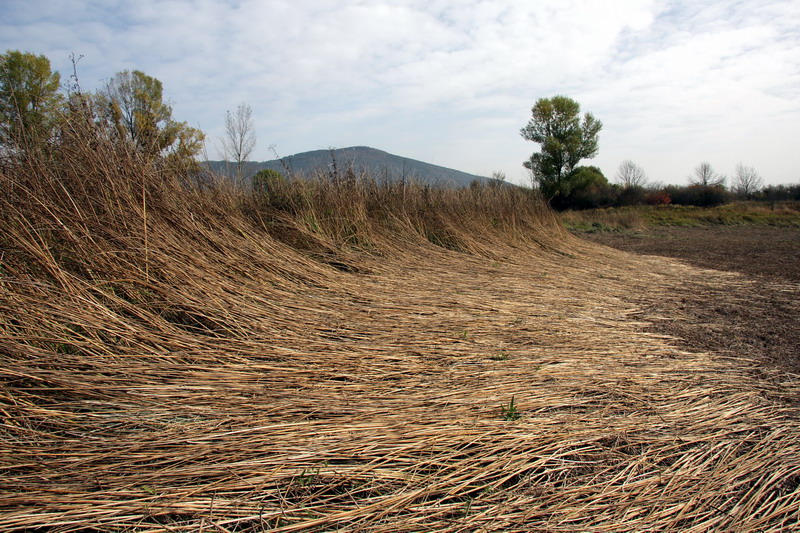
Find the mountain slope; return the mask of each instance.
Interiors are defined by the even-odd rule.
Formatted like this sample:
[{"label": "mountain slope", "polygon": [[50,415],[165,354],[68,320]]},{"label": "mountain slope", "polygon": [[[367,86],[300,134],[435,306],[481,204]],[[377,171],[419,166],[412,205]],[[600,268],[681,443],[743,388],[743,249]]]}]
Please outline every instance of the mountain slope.
[{"label": "mountain slope", "polygon": [[[366,172],[379,180],[392,181],[406,179],[432,185],[465,187],[476,180],[485,183],[492,179],[396,155],[380,150],[364,146],[358,146],[328,150],[318,150],[300,153],[283,158],[264,162],[247,162],[245,176],[251,176],[262,169],[271,169],[285,173],[289,170],[292,174],[307,177],[319,172],[327,173],[337,171],[342,173],[351,167],[356,174]],[[211,169],[224,174],[232,174],[231,170],[226,171],[226,163],[222,161],[210,161]]]}]

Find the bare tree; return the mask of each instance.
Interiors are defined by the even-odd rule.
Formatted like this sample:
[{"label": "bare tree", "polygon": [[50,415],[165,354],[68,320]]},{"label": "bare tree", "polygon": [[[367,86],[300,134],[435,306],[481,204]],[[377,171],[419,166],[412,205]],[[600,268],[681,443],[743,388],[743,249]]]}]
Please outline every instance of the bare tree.
[{"label": "bare tree", "polygon": [[225,124],[225,136],[222,142],[222,150],[225,161],[232,161],[236,163],[236,177],[239,182],[243,181],[244,164],[249,158],[256,144],[256,139],[252,114],[252,108],[244,102],[238,105],[234,115],[230,110],[226,111]]},{"label": "bare tree", "polygon": [[736,167],[732,186],[735,193],[744,198],[749,198],[757,191],[761,189],[763,185],[763,181],[759,173],[752,167],[739,163]]},{"label": "bare tree", "polygon": [[699,185],[707,187],[713,187],[724,186],[726,179],[725,175],[716,174],[709,162],[702,162],[694,169],[694,175],[689,177],[689,180],[692,185]]},{"label": "bare tree", "polygon": [[619,166],[616,176],[616,180],[625,188],[642,187],[647,183],[647,177],[643,169],[631,160],[624,160]]}]

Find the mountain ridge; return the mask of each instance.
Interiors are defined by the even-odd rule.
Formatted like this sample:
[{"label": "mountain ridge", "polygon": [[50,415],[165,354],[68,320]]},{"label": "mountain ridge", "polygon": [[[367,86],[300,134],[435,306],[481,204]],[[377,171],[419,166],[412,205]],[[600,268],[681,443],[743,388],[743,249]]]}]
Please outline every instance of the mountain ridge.
[{"label": "mountain ridge", "polygon": [[[357,175],[365,171],[376,179],[389,181],[412,180],[429,185],[465,187],[476,181],[486,184],[496,180],[486,177],[389,153],[385,151],[366,146],[354,146],[344,148],[307,151],[268,161],[245,163],[245,177],[249,178],[261,170],[270,169],[293,175],[307,178],[319,173],[331,173],[335,172],[342,173],[351,168]],[[230,176],[235,172],[232,164],[224,161],[208,161],[213,171]]]}]

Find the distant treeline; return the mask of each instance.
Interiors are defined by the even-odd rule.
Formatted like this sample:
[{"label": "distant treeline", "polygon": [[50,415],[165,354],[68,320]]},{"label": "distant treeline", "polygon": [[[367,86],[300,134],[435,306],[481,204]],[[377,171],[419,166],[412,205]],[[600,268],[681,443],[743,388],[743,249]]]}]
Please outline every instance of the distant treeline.
[{"label": "distant treeline", "polygon": [[639,186],[624,186],[606,182],[598,183],[574,191],[570,194],[553,202],[553,207],[560,210],[573,209],[585,209],[639,205],[676,205],[706,207],[716,206],[739,200],[745,200],[769,202],[788,201],[800,201],[800,184],[786,185],[772,185],[747,193],[728,189],[722,184],[712,185],[692,184],[684,186],[673,185]]}]

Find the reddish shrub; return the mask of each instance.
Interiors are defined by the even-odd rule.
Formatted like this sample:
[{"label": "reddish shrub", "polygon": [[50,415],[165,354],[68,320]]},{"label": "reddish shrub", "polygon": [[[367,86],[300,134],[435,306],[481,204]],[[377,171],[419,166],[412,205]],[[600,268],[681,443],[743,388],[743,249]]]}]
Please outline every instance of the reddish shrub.
[{"label": "reddish shrub", "polygon": [[645,198],[645,202],[649,205],[668,205],[672,202],[670,195],[662,191],[647,194]]}]

